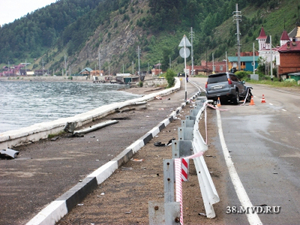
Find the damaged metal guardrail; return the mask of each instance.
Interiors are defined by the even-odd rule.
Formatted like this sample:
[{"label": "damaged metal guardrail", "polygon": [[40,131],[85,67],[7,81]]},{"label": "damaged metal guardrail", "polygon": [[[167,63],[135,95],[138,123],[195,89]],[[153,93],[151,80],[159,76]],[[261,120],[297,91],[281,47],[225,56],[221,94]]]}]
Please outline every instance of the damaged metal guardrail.
[{"label": "damaged metal guardrail", "polygon": [[[183,213],[182,192],[181,183],[187,175],[185,166],[188,172],[188,159],[193,158],[197,173],[198,180],[202,196],[207,218],[214,218],[216,215],[212,205],[220,201],[219,197],[203,157],[203,152],[208,151],[207,141],[204,141],[199,130],[199,123],[203,115],[205,116],[205,130],[207,130],[206,115],[206,109],[208,102],[205,97],[198,96],[196,99],[195,106],[191,111],[189,116],[186,116],[186,120],[181,121],[181,127],[178,128],[178,140],[174,140],[172,143],[172,159],[167,159],[163,161],[164,171],[164,203],[156,202],[149,202],[149,224],[174,224],[179,223],[183,224]],[[176,200],[175,202],[174,189],[175,191],[174,181],[176,184]],[[207,131],[205,137],[207,140]],[[180,174],[178,175],[178,170]]]}]

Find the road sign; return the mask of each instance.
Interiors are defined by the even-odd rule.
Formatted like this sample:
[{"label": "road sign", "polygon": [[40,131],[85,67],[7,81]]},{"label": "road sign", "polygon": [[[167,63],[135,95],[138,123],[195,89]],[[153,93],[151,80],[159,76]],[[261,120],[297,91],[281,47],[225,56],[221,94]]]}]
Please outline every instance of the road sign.
[{"label": "road sign", "polygon": [[180,56],[183,58],[188,58],[190,56],[190,52],[189,48],[181,48],[179,52]]},{"label": "road sign", "polygon": [[192,46],[190,42],[185,35],[184,36],[179,45],[179,47],[191,47]]}]

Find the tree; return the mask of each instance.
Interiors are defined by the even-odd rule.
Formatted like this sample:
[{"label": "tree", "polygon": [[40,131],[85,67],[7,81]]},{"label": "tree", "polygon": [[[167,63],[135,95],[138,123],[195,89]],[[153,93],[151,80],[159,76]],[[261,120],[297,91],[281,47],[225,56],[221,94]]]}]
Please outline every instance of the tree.
[{"label": "tree", "polygon": [[172,50],[169,48],[164,48],[163,51],[163,56],[162,65],[161,67],[163,71],[166,71],[169,67],[169,57],[173,56],[172,55]]},{"label": "tree", "polygon": [[168,69],[165,75],[165,77],[168,83],[168,86],[169,88],[174,86],[175,80],[176,73],[172,70],[170,69]]}]

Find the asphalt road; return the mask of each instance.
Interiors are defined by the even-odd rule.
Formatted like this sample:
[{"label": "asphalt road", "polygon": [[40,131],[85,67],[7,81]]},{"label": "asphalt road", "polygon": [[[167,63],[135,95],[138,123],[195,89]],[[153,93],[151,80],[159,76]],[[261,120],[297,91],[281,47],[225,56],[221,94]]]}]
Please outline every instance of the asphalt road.
[{"label": "asphalt road", "polygon": [[[254,101],[255,105],[222,105],[220,109],[228,109],[228,111],[222,111],[221,115],[223,131],[227,147],[237,172],[248,196],[253,206],[260,206],[266,211],[267,207],[270,209],[268,213],[262,213],[257,216],[263,224],[299,224],[300,218],[300,181],[299,177],[300,165],[300,149],[299,145],[300,131],[300,95],[299,91],[289,91],[258,85],[250,85],[253,86]],[[243,224],[248,223],[246,215],[241,209],[242,204],[239,200],[232,182],[228,175],[226,187],[228,199],[227,203],[222,206],[233,212],[236,208],[238,213],[231,213],[224,217],[224,223],[229,224]],[[220,156],[222,153],[221,146],[219,138],[216,138],[214,143],[220,151]],[[263,94],[266,102],[261,104]]]}]

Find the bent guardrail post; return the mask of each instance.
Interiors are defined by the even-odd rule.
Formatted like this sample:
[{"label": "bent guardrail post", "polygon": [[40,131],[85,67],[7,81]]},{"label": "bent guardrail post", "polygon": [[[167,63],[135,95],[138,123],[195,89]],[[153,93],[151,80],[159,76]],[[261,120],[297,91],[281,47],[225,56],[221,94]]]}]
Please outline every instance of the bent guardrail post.
[{"label": "bent guardrail post", "polygon": [[[219,197],[216,190],[209,172],[206,164],[202,155],[201,157],[194,158],[194,163],[197,171],[197,175],[203,199],[205,209],[207,218],[214,218],[216,215],[214,210],[213,205],[214,204],[220,201]],[[196,116],[196,121],[193,130],[193,135],[194,133],[192,144],[193,142],[193,149],[195,154],[197,153],[206,151],[208,149],[207,145],[204,141],[199,131],[198,124],[201,118],[201,114],[202,114],[206,107],[206,104],[203,104],[203,106]]]}]

